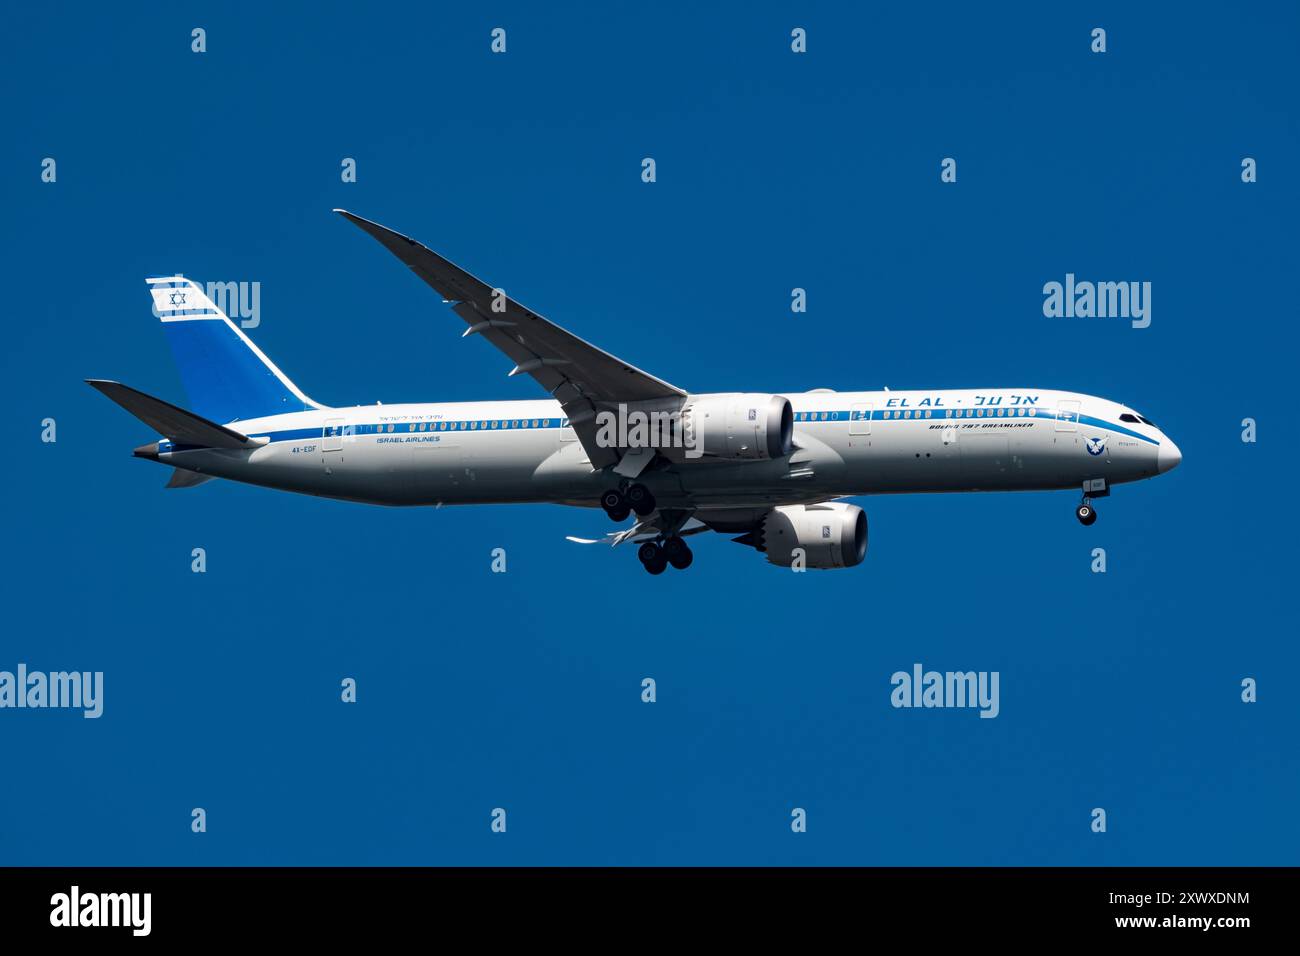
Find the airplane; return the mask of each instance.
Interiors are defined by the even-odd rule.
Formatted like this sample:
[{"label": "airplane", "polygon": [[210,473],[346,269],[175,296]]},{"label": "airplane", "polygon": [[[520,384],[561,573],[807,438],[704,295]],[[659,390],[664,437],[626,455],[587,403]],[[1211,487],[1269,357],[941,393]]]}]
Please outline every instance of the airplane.
[{"label": "airplane", "polygon": [[599,539],[569,537],[579,543],[638,544],[638,559],[651,575],[688,567],[694,558],[686,537],[708,531],[727,534],[782,567],[829,569],[857,566],[865,557],[869,529],[864,509],[841,499],[876,494],[1080,489],[1076,517],[1085,526],[1096,522],[1093,499],[1109,495],[1111,486],[1161,475],[1181,463],[1181,451],[1153,422],[1126,405],[1076,392],[1029,388],[836,392],[825,387],[798,393],[695,393],[678,388],[578,338],[414,240],[340,208],[336,212],[377,240],[437,293],[466,324],[463,336],[485,339],[515,364],[509,375],[529,374],[551,397],[539,400],[328,407],[309,399],[193,281],[177,274],[146,280],[190,400],[187,410],[109,379],[86,381],[163,437],[135,448],[135,456],[174,467],[168,488],[186,488],[219,478],[329,498],[385,505],[552,503],[602,509],[615,524],[633,523]]}]

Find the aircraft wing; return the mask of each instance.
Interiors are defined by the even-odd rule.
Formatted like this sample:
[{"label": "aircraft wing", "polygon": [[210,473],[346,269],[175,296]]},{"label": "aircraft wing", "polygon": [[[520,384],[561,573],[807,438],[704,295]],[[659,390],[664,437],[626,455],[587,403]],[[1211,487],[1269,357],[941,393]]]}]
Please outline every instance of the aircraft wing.
[{"label": "aircraft wing", "polygon": [[334,210],[376,239],[443,297],[469,326],[464,335],[477,334],[488,340],[516,364],[510,375],[527,373],[560,403],[595,470],[616,463],[621,459],[618,449],[597,446],[595,416],[599,408],[646,400],[684,398],[687,393],[623,361],[559,327],[414,240],[342,209]]}]

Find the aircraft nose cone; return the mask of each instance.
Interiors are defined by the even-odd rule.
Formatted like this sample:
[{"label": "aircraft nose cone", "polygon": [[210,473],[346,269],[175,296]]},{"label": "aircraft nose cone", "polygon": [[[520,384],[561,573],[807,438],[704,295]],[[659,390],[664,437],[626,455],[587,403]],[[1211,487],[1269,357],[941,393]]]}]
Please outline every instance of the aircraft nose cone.
[{"label": "aircraft nose cone", "polygon": [[1163,474],[1178,466],[1182,459],[1181,452],[1177,445],[1166,437],[1161,443],[1158,450],[1157,463],[1159,473]]}]

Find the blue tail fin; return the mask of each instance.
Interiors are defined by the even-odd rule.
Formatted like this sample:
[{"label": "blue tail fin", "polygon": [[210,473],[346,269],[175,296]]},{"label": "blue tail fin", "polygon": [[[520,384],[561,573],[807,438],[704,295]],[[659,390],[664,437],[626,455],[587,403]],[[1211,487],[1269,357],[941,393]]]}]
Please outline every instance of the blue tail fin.
[{"label": "blue tail fin", "polygon": [[198,284],[181,276],[148,278],[156,313],[160,317],[192,409],[196,414],[215,422],[226,423],[291,412],[322,408],[299,390],[210,299]]}]

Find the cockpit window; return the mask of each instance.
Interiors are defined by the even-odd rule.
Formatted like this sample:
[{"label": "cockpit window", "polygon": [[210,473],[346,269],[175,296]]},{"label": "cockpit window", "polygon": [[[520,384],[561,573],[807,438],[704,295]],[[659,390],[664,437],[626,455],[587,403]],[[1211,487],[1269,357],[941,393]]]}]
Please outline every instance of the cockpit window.
[{"label": "cockpit window", "polygon": [[1130,413],[1124,413],[1119,416],[1121,421],[1133,423],[1141,423],[1153,427],[1157,427],[1153,422],[1143,417]]}]

